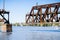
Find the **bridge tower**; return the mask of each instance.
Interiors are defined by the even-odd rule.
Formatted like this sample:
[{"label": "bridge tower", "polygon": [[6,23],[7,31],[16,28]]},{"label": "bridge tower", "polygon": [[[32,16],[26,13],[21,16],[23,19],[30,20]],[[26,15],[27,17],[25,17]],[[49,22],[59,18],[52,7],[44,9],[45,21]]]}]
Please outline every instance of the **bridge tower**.
[{"label": "bridge tower", "polygon": [[[0,18],[0,22],[4,22],[3,23],[1,27],[1,32],[12,32],[12,24],[10,24],[9,19],[9,12],[5,10],[5,0],[3,0],[3,9],[0,9],[0,15],[2,18],[1,20]],[[3,16],[6,14],[7,14],[7,17]]]}]

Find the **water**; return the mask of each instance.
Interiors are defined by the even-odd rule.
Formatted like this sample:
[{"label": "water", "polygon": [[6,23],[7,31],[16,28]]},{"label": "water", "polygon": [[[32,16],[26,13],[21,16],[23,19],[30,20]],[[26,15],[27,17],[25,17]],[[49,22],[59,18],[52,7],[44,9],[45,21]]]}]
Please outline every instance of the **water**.
[{"label": "water", "polygon": [[6,33],[0,32],[0,40],[60,40],[60,27],[36,27],[32,26],[34,27],[30,26],[29,27],[27,26],[21,27],[17,26],[19,27],[14,26],[12,27],[13,31],[14,32]]}]

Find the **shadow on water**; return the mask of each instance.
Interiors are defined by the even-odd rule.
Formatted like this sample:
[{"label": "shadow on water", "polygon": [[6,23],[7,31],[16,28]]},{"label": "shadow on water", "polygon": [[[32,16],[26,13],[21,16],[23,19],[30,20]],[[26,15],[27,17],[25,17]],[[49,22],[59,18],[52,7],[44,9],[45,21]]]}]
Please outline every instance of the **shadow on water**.
[{"label": "shadow on water", "polygon": [[12,33],[13,32],[0,32],[0,40],[9,40]]}]

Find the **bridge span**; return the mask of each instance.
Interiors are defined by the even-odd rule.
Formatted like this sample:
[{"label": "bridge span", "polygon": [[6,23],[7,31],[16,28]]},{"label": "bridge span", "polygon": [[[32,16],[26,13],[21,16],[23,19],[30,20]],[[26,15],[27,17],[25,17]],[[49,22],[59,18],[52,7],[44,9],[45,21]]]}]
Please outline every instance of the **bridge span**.
[{"label": "bridge span", "polygon": [[59,17],[60,11],[60,1],[59,3],[55,3],[42,5],[33,6],[29,14],[26,14],[26,23],[34,23],[32,24],[37,23],[38,23],[51,22],[59,22],[60,20],[60,15]]}]

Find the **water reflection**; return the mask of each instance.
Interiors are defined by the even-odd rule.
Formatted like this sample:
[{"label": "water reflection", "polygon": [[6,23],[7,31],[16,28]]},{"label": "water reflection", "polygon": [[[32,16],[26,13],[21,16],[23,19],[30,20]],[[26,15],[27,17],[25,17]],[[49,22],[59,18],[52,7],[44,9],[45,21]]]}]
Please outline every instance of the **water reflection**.
[{"label": "water reflection", "polygon": [[11,38],[9,38],[12,33],[11,32],[5,33],[7,32],[0,32],[0,40],[9,40]]},{"label": "water reflection", "polygon": [[27,40],[60,40],[60,34],[59,36],[60,33],[59,32],[53,33],[55,32],[33,32],[29,35],[28,36]]}]

